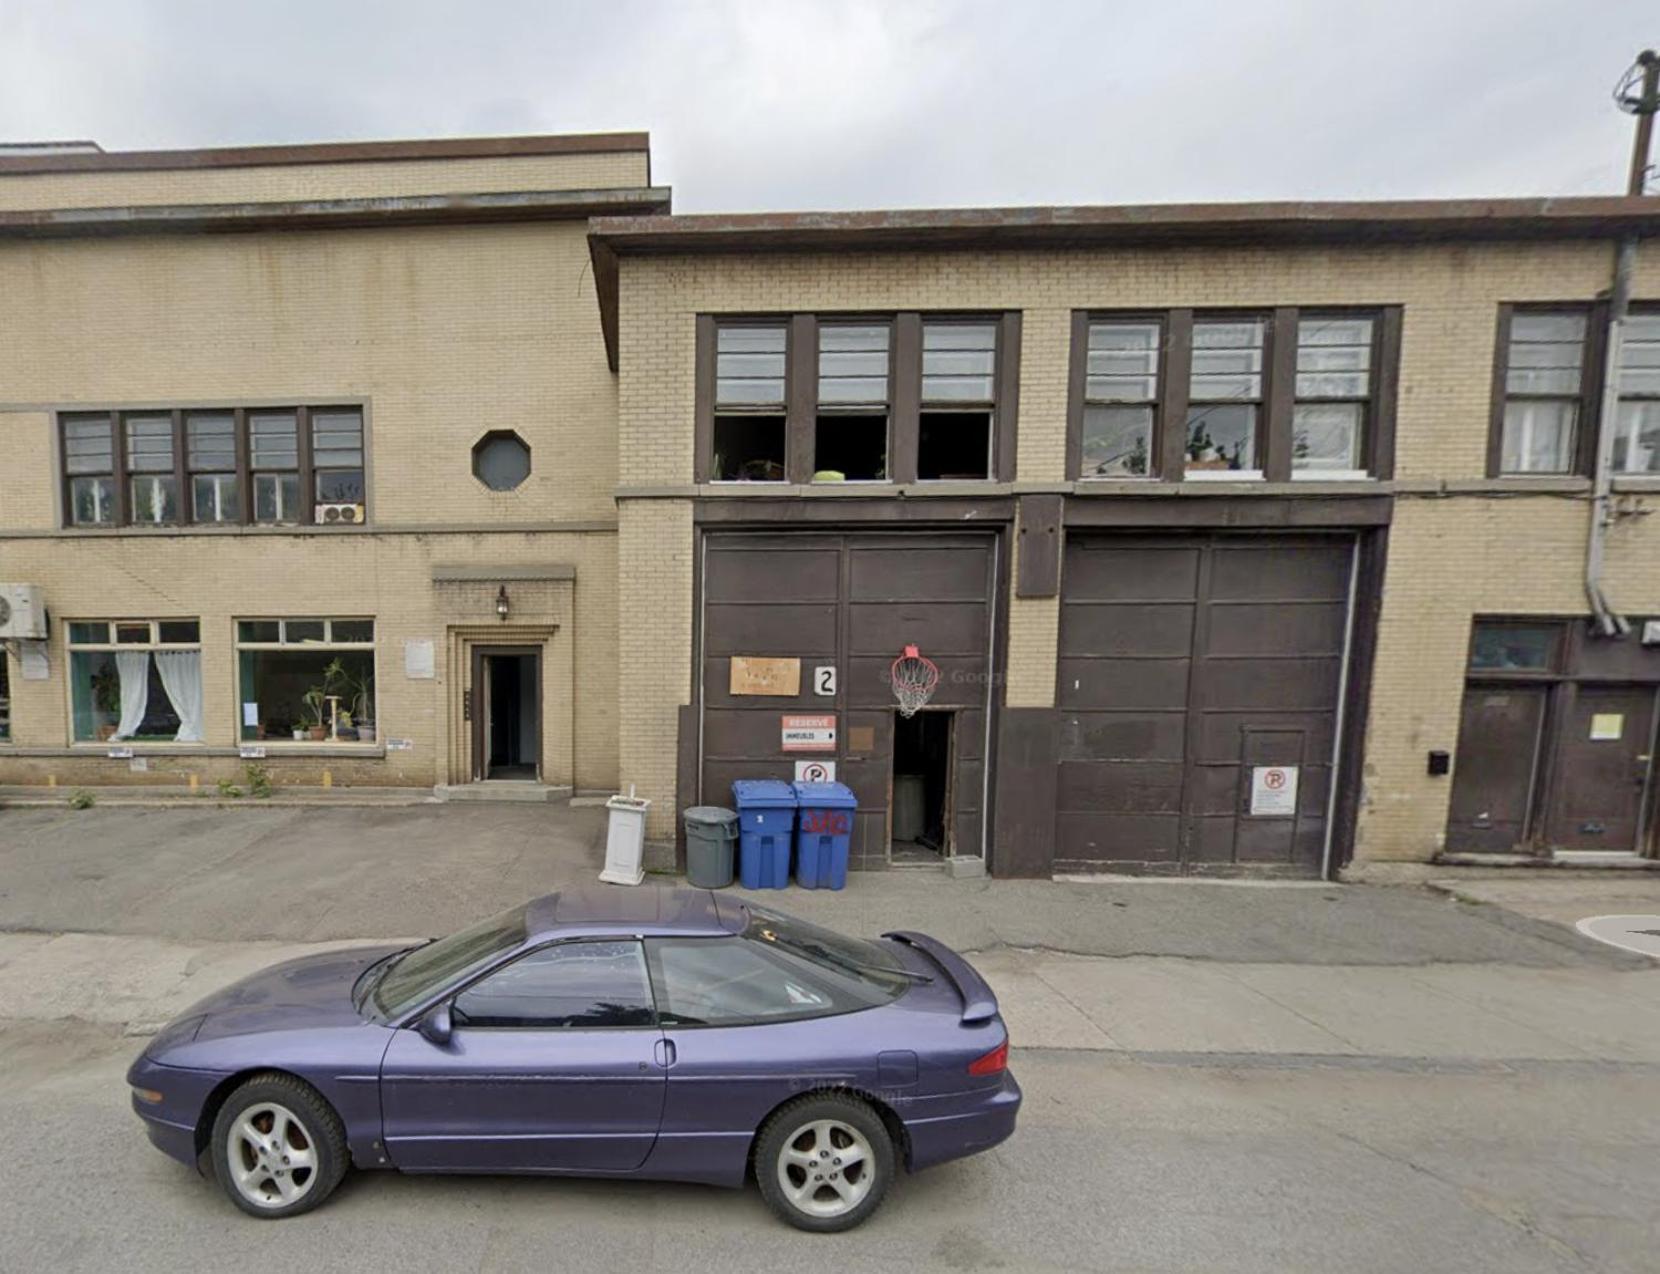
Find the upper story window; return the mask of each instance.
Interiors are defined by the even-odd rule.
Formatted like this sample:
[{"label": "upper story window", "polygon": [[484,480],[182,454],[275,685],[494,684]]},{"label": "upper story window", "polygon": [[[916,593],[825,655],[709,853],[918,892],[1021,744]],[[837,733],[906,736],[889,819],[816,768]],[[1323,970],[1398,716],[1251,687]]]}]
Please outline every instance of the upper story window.
[{"label": "upper story window", "polygon": [[887,478],[891,328],[886,324],[862,323],[820,323],[818,331],[818,400],[814,442],[814,481],[879,481]]},{"label": "upper story window", "polygon": [[698,318],[697,476],[699,481],[809,483],[1013,479],[1015,366],[1018,351],[1019,315],[929,315],[907,312],[888,316],[794,316],[787,318]]},{"label": "upper story window", "polygon": [[1631,313],[1623,326],[1619,399],[1612,462],[1615,471],[1631,474],[1660,474],[1660,312]]},{"label": "upper story window", "polygon": [[997,324],[992,322],[924,321],[922,331],[921,400],[917,449],[917,477],[921,480],[973,480],[991,477],[997,353]]},{"label": "upper story window", "polygon": [[1089,323],[1085,357],[1081,477],[1145,477],[1153,471],[1153,444],[1159,401],[1162,325],[1159,321],[1114,320]]},{"label": "upper story window", "polygon": [[786,363],[788,328],[783,323],[762,325],[722,324],[717,335],[711,478],[723,481],[783,481],[785,477]]},{"label": "upper story window", "polygon": [[77,527],[242,524],[357,523],[364,519],[365,490],[363,414],[359,407],[286,407],[60,413],[63,494],[66,525]]},{"label": "upper story window", "polygon": [[1594,420],[1595,393],[1588,338],[1591,326],[1589,308],[1543,311],[1507,310],[1501,311],[1502,397],[1499,403],[1499,449],[1494,474],[1568,474],[1583,470],[1587,441],[1581,435],[1586,423]]},{"label": "upper story window", "polygon": [[1264,349],[1266,324],[1260,319],[1195,320],[1193,326],[1189,400],[1186,427],[1187,475],[1220,473],[1232,476],[1260,476],[1258,436],[1264,383]]},{"label": "upper story window", "polygon": [[1181,309],[1158,314],[1074,314],[1068,473],[1073,478],[1258,479],[1385,477],[1393,472],[1391,412],[1399,346],[1400,310],[1396,307],[1357,311],[1317,311],[1283,307],[1261,315],[1207,314]]},{"label": "upper story window", "polygon": [[1372,393],[1372,369],[1376,322],[1371,317],[1303,316],[1298,322],[1292,463],[1293,476],[1321,477],[1363,475],[1363,447]]}]

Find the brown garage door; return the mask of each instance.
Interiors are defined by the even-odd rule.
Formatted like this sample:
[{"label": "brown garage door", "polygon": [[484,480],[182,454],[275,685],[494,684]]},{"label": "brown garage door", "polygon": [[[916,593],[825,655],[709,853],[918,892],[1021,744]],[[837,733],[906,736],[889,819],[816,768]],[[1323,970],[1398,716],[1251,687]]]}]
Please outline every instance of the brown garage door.
[{"label": "brown garage door", "polygon": [[[1311,875],[1321,868],[1354,553],[1352,538],[1233,536],[1150,538],[1102,535],[1069,538],[1065,560],[1058,682],[1060,728],[1055,870],[1233,871],[1245,867]],[[1278,812],[1269,792],[1252,815],[1253,769],[1264,782],[1282,783],[1293,766],[1296,798],[1291,812]]]},{"label": "brown garage door", "polygon": [[[985,534],[914,533],[902,535],[749,533],[710,533],[704,543],[701,655],[702,677],[701,800],[729,805],[734,778],[791,778],[795,759],[830,758],[860,803],[851,852],[856,867],[886,864],[891,796],[894,701],[886,678],[890,664],[907,642],[914,642],[941,667],[940,682],[927,710],[952,712],[950,852],[979,855],[983,852],[986,743],[991,679],[996,563],[996,538]],[[733,655],[800,658],[801,692],[793,697],[731,695],[730,662]],[[790,754],[779,747],[782,714],[836,714],[837,746],[835,752]],[[815,695],[813,669],[823,664],[837,668],[836,694]]]}]

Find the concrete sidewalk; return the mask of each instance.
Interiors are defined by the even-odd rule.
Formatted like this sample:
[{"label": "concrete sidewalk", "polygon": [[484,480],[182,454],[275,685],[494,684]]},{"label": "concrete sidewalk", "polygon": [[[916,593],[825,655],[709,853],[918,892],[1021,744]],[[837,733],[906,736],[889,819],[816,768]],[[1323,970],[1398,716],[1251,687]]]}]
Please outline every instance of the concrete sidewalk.
[{"label": "concrete sidewalk", "polygon": [[[1453,965],[1432,968],[1315,966],[1205,962],[1176,958],[1099,958],[1003,948],[973,957],[995,990],[1017,1047],[1153,1056],[1203,1054],[1226,1058],[1256,1056],[1409,1059],[1437,1064],[1537,1060],[1660,1064],[1660,967],[1641,972]],[[0,934],[0,1021],[89,1021],[134,1034],[148,1034],[204,994],[272,962],[353,944],[185,943],[153,938],[80,934]]]},{"label": "concrete sidewalk", "polygon": [[[595,882],[603,859],[604,810],[551,805],[429,805],[413,808],[211,808],[179,809],[0,809],[0,931],[131,934],[183,943],[312,942],[392,935],[431,936],[450,932],[537,895]],[[1545,968],[1646,968],[1648,962],[1551,924],[1495,907],[1469,905],[1422,887],[1110,880],[1087,883],[947,878],[936,871],[853,872],[845,891],[774,890],[758,896],[776,907],[854,934],[919,928],[961,949],[980,951],[1006,946],[1114,957],[1181,957],[1196,961],[1354,966],[1496,963]]]}]

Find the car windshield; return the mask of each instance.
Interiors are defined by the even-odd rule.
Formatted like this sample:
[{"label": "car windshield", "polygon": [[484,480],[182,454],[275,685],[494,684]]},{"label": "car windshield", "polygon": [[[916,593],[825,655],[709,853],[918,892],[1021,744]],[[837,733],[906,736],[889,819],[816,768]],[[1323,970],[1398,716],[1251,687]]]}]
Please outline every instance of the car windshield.
[{"label": "car windshield", "polygon": [[526,908],[522,905],[472,927],[404,953],[389,964],[372,991],[374,1006],[386,1018],[399,1016],[437,990],[483,968],[523,943],[526,937]]},{"label": "car windshield", "polygon": [[742,936],[747,940],[784,950],[808,962],[860,983],[876,993],[878,1002],[893,998],[917,978],[907,971],[894,954],[881,944],[848,937],[749,902],[746,906],[751,918]]}]

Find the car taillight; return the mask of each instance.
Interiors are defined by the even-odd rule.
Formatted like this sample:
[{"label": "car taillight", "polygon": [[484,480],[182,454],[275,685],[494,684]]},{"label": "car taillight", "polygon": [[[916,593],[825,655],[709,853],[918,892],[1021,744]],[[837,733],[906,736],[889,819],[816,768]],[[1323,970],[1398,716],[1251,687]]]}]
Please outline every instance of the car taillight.
[{"label": "car taillight", "polygon": [[967,1069],[970,1075],[981,1076],[999,1074],[1007,1069],[1008,1043],[1006,1038],[997,1047],[970,1063]]}]

